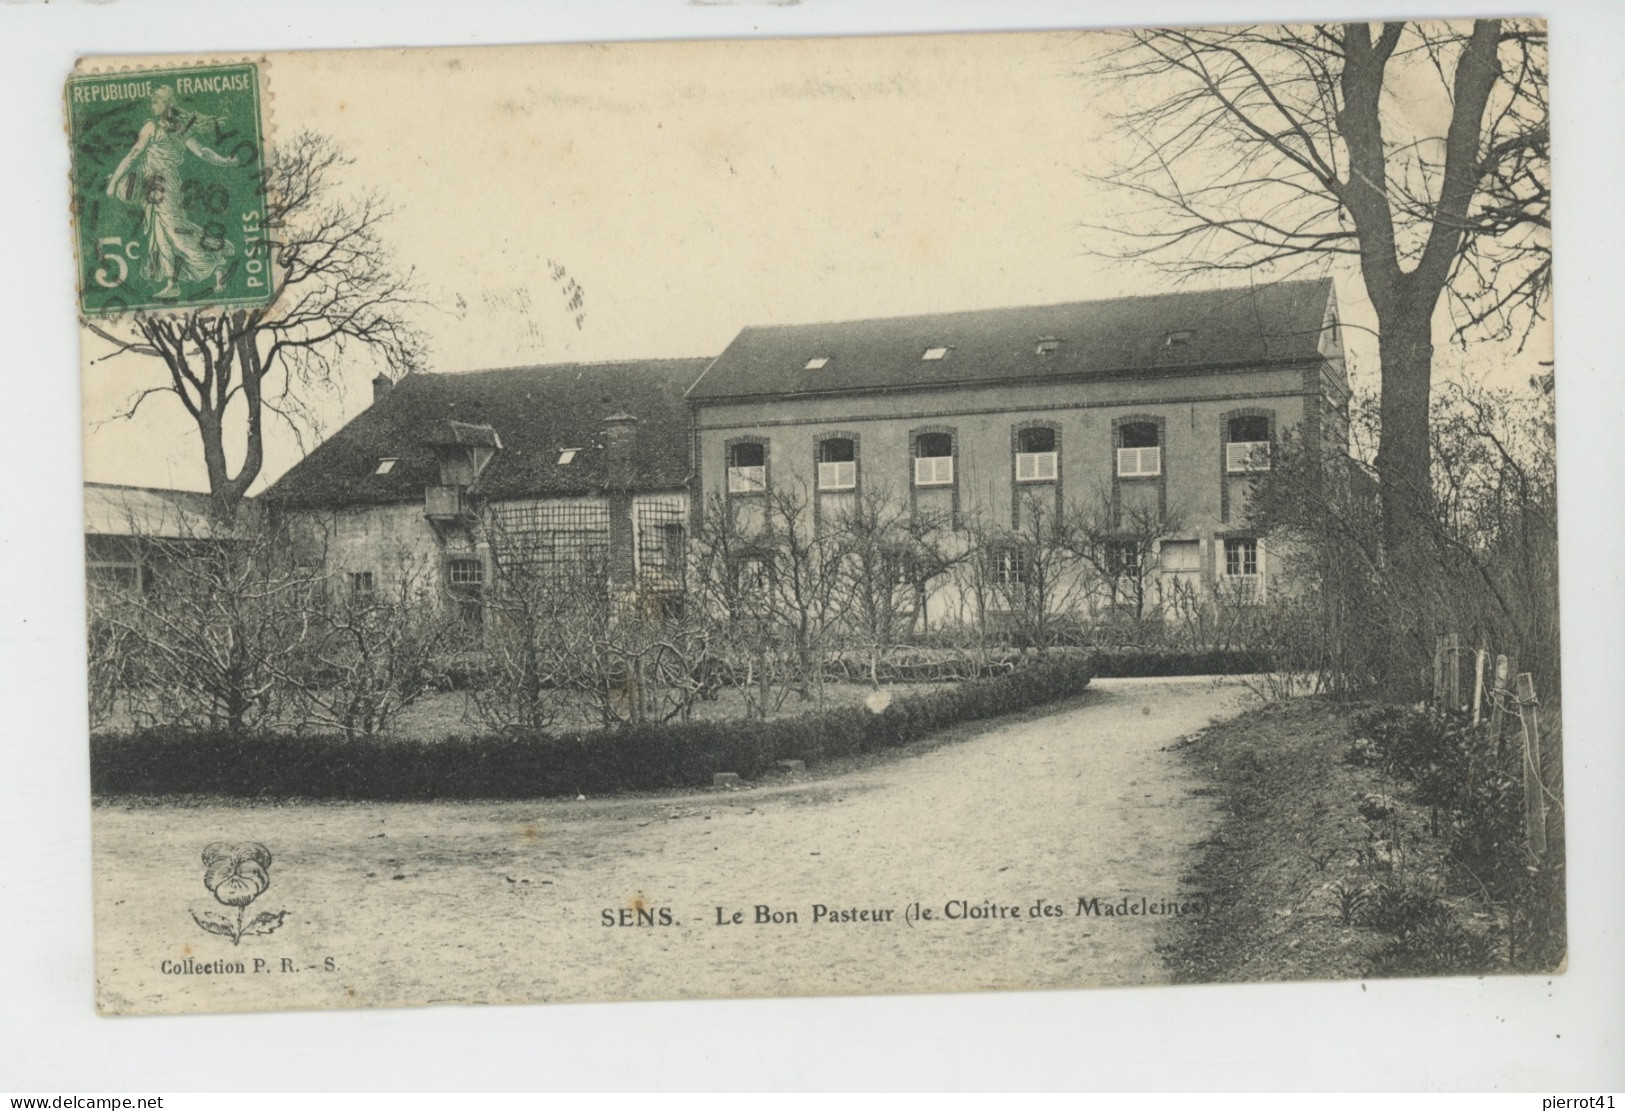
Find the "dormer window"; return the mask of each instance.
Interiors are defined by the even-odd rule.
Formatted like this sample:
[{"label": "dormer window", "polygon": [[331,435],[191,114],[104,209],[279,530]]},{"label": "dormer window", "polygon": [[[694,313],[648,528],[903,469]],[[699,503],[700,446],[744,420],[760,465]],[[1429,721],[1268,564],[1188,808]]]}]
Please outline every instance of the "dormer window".
[{"label": "dormer window", "polygon": [[557,465],[564,466],[572,464],[579,452],[579,449],[573,448],[565,448],[561,450],[557,460]]},{"label": "dormer window", "polygon": [[1163,340],[1163,347],[1171,349],[1184,349],[1190,346],[1193,334],[1191,330],[1178,330],[1165,333]]},{"label": "dormer window", "polygon": [[948,352],[949,348],[944,346],[926,348],[922,355],[922,361],[939,361],[943,359]]},{"label": "dormer window", "polygon": [[1060,340],[1050,337],[1038,339],[1034,354],[1043,357],[1052,356],[1058,352]]},{"label": "dormer window", "polygon": [[803,369],[810,371],[820,370],[826,368],[831,360],[826,356],[821,356],[808,359]]},{"label": "dormer window", "polygon": [[374,475],[387,475],[391,473],[398,461],[398,458],[390,457],[380,459],[374,472]]}]

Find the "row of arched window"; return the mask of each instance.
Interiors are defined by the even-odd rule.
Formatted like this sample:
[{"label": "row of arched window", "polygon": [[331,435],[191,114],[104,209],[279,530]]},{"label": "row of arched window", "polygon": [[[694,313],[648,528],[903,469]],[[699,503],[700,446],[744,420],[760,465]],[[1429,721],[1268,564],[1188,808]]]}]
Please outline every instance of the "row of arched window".
[{"label": "row of arched window", "polygon": [[[1225,471],[1234,475],[1269,469],[1272,426],[1269,415],[1255,413],[1227,418],[1225,425]],[[1116,475],[1121,479],[1157,478],[1163,474],[1161,426],[1155,421],[1129,421],[1116,426]],[[1017,483],[1056,482],[1059,474],[1059,438],[1053,426],[1034,426],[1017,429],[1014,439],[1013,476]],[[912,436],[912,484],[919,488],[955,485],[956,445],[952,431],[921,431]],[[759,495],[767,490],[768,442],[764,437],[733,440],[727,445],[727,490],[730,495]],[[817,442],[817,489],[826,493],[855,490],[859,464],[857,439],[834,434]]]}]

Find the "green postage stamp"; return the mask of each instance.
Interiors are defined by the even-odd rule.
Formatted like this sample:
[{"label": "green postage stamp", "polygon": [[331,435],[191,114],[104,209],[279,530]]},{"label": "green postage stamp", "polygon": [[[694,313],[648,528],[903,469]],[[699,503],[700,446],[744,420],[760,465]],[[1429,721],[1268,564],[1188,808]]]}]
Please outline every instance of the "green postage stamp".
[{"label": "green postage stamp", "polygon": [[253,62],[156,70],[74,75],[67,84],[67,108],[72,154],[72,187],[81,311],[88,317],[126,312],[269,303],[273,286],[266,232],[266,206],[260,72]]}]

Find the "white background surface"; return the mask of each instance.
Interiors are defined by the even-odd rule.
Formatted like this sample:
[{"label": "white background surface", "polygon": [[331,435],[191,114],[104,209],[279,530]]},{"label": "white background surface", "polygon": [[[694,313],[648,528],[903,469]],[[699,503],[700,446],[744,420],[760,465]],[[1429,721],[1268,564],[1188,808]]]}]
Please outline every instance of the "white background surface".
[{"label": "white background surface", "polygon": [[[1136,22],[1280,21],[1310,14],[1301,4],[1144,2],[1127,9],[1071,3],[683,4],[676,0],[536,5],[486,3],[126,3],[0,5],[0,373],[6,377],[0,495],[0,691],[5,707],[0,788],[0,1089],[16,1093],[370,1089],[733,1088],[1523,1089],[1557,1091],[1625,1088],[1625,801],[1621,559],[1621,433],[1625,420],[1619,351],[1625,17],[1614,3],[1551,2],[1557,210],[1557,315],[1571,952],[1569,973],[1553,978],[1250,986],[896,998],[783,1000],[105,1019],[92,1011],[88,788],[85,746],[78,362],[60,88],[77,54],[155,51],[252,51],[364,46],[1065,27],[1131,17]],[[1396,8],[1322,0],[1314,15],[1380,17]],[[1527,8],[1430,0],[1429,12],[1467,15]]]}]

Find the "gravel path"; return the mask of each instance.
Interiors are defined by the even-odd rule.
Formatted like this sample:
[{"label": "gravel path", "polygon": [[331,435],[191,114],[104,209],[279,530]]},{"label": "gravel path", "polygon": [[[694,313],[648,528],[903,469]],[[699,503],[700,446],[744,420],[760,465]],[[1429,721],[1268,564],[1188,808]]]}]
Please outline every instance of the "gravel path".
[{"label": "gravel path", "polygon": [[[1167,917],[1079,914],[1079,900],[1152,907],[1189,896],[1180,883],[1217,816],[1179,760],[1162,749],[1173,739],[1243,708],[1242,691],[1203,680],[1105,680],[1062,711],[846,774],[687,796],[528,803],[156,807],[109,805],[94,810],[99,1000],[104,1011],[135,1012],[543,1000],[927,991],[1141,984],[1166,980],[1156,949]],[[187,911],[220,910],[202,884],[201,847],[214,839],[263,841],[274,855],[270,887],[249,911],[288,910],[282,929],[237,945],[196,928]]]}]

